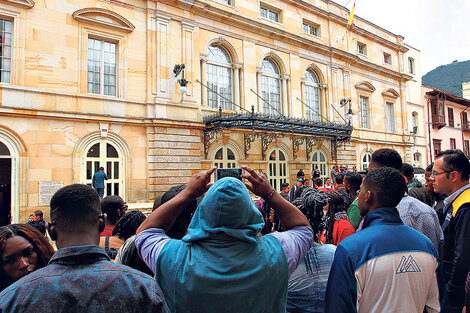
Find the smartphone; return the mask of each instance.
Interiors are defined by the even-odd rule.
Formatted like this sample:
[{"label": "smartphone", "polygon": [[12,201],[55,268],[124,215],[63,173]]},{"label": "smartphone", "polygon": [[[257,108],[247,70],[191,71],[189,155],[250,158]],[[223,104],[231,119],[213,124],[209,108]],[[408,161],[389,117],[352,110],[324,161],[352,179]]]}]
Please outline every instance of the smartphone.
[{"label": "smartphone", "polygon": [[225,177],[232,177],[242,180],[241,176],[243,172],[244,171],[240,168],[228,168],[226,169],[217,169],[215,175],[215,181]]}]

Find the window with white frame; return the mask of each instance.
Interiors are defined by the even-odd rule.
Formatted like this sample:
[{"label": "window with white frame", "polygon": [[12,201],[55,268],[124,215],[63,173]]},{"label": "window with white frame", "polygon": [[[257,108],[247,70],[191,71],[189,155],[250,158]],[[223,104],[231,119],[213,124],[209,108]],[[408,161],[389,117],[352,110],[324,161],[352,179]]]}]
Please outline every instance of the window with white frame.
[{"label": "window with white frame", "polygon": [[408,59],[409,73],[414,74],[415,74],[415,62],[413,58],[409,57]]},{"label": "window with white frame", "polygon": [[419,152],[415,152],[413,157],[414,163],[420,166],[421,164],[421,154]]},{"label": "window with white frame", "polygon": [[386,131],[391,132],[395,132],[395,127],[394,108],[394,104],[391,102],[386,102],[385,112],[386,116]]},{"label": "window with white frame", "polygon": [[316,36],[320,36],[320,25],[310,22],[306,20],[303,20],[303,24],[302,26],[303,32]]},{"label": "window with white frame", "polygon": [[11,71],[12,71],[11,67],[12,63],[12,37],[13,25],[12,21],[7,20],[3,19],[0,19],[0,37],[1,35],[0,42],[0,58],[1,56],[0,65],[0,82],[9,83],[11,82]]},{"label": "window with white frame", "polygon": [[362,42],[357,42],[357,53],[363,55],[367,55],[367,49],[366,44],[360,43]]},{"label": "window with white frame", "polygon": [[279,68],[276,63],[269,59],[264,59],[262,63],[261,88],[261,93],[263,109],[263,113],[274,115],[282,115],[281,106],[281,87],[280,72]]},{"label": "window with white frame", "polygon": [[364,128],[370,128],[369,115],[369,99],[368,97],[360,96],[360,109],[361,127]]},{"label": "window with white frame", "polygon": [[268,7],[263,5],[261,5],[260,8],[260,13],[261,17],[268,19],[275,22],[280,22],[280,13],[279,11]]},{"label": "window with white frame", "polygon": [[384,52],[383,55],[383,59],[384,63],[391,65],[392,63],[392,59],[391,54],[387,53]]},{"label": "window with white frame", "polygon": [[311,166],[312,166],[311,171],[312,173],[317,167],[320,172],[320,178],[324,178],[328,176],[327,170],[328,166],[328,162],[327,158],[324,153],[320,150],[317,150],[312,153]]},{"label": "window with white frame", "polygon": [[117,45],[118,44],[98,39],[88,38],[88,80],[87,78],[88,85],[87,87],[88,93],[112,96],[117,96]]},{"label": "window with white frame", "polygon": [[362,162],[361,163],[362,167],[362,171],[364,171],[368,169],[371,161],[372,155],[370,152],[365,152],[362,158]]},{"label": "window with white frame", "polygon": [[319,79],[316,73],[312,71],[308,70],[305,73],[304,95],[305,105],[306,103],[305,112],[305,118],[309,120],[317,121],[321,121],[321,113],[320,96]]},{"label": "window with white frame", "polygon": [[282,183],[288,182],[287,160],[285,154],[279,149],[275,149],[269,154],[268,167],[268,175],[271,186],[280,193],[280,187]]},{"label": "window with white frame", "polygon": [[417,135],[418,133],[418,114],[417,112],[413,112],[412,115],[412,131],[411,131],[413,135]]},{"label": "window with white frame", "polygon": [[217,0],[217,1],[228,5],[232,5],[232,1],[230,0]]},{"label": "window with white frame", "polygon": [[216,45],[209,47],[207,62],[207,86],[209,87],[207,93],[207,102],[209,107],[216,108],[220,107],[225,110],[233,110],[233,100],[232,96],[233,94],[232,90],[233,86],[232,76],[232,60],[228,52],[223,47]]},{"label": "window with white frame", "polygon": [[214,156],[214,165],[218,168],[236,168],[238,165],[238,161],[236,156],[234,152],[229,148],[225,146],[224,147],[220,147],[216,152]]},{"label": "window with white frame", "polygon": [[97,172],[101,166],[105,169],[104,171],[109,179],[105,181],[104,196],[115,195],[124,196],[124,167],[125,163],[122,156],[119,153],[115,146],[111,143],[105,140],[101,140],[93,144],[88,148],[85,160],[86,168],[85,184],[92,185],[93,174]]}]

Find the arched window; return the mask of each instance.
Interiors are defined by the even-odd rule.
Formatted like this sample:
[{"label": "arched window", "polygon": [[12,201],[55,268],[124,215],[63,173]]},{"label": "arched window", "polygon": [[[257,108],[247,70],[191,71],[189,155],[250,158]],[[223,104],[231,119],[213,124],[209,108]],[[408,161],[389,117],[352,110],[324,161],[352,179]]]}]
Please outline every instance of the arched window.
[{"label": "arched window", "polygon": [[269,154],[268,167],[268,174],[269,180],[271,185],[275,190],[280,191],[280,187],[282,183],[288,182],[287,165],[287,160],[284,153],[279,149],[275,149]]},{"label": "arched window", "polygon": [[225,110],[233,110],[233,104],[232,91],[233,87],[232,72],[232,60],[228,52],[222,47],[218,45],[209,46],[207,61],[207,85],[209,88],[207,92],[207,102],[209,107],[216,108],[220,107]]},{"label": "arched window", "polygon": [[304,97],[306,106],[305,111],[305,118],[308,120],[321,121],[321,115],[320,96],[319,79],[316,73],[309,70],[305,72]]},{"label": "arched window", "polygon": [[372,154],[369,152],[365,152],[362,158],[362,170],[364,171],[368,169],[371,160]]},{"label": "arched window", "polygon": [[327,170],[328,166],[327,165],[328,161],[327,158],[324,153],[321,150],[317,150],[313,152],[312,157],[312,169],[311,167],[312,172],[317,168],[319,169],[320,173],[320,177],[323,178],[328,176]]},{"label": "arched window", "polygon": [[104,171],[109,179],[105,181],[105,187],[104,194],[105,196],[112,195],[118,195],[124,198],[124,166],[125,162],[114,145],[104,140],[100,140],[99,142],[95,142],[86,150],[87,152],[85,160],[86,166],[86,174],[85,183],[91,186],[93,174],[97,172],[101,166],[104,167]]},{"label": "arched window", "polygon": [[237,158],[235,154],[230,148],[226,147],[222,147],[218,149],[217,150],[214,157],[214,166],[216,166],[219,168],[236,168],[238,164],[238,162]]},{"label": "arched window", "polygon": [[415,152],[413,156],[414,164],[418,166],[421,166],[421,154],[419,152]]},{"label": "arched window", "polygon": [[280,72],[279,68],[276,63],[269,59],[264,59],[262,63],[261,88],[261,97],[265,100],[262,103],[263,109],[263,113],[274,115],[282,115],[281,100],[281,87]]}]

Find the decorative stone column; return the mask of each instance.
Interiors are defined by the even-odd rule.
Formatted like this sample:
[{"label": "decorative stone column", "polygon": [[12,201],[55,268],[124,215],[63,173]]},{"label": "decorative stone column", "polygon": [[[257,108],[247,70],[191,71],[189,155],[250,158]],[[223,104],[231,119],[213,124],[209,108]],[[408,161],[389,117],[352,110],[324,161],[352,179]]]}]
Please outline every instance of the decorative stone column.
[{"label": "decorative stone column", "polygon": [[203,106],[207,106],[207,91],[205,86],[207,86],[207,54],[202,54],[201,52],[200,56],[201,72],[201,83],[204,85],[201,85],[201,105]]},{"label": "decorative stone column", "polygon": [[288,96],[287,85],[288,79],[291,77],[287,74],[285,74],[281,76],[282,88],[282,114],[285,116],[289,115],[288,114]]},{"label": "decorative stone column", "polygon": [[[259,95],[260,97],[261,95],[261,85],[262,67],[256,67],[257,83],[257,90],[255,90]],[[258,112],[260,113],[264,113],[263,110],[263,104],[261,99],[257,96],[256,95],[257,100]]]},{"label": "decorative stone column", "polygon": [[234,75],[233,79],[234,85],[234,95],[233,100],[236,105],[237,106],[233,109],[236,110],[240,110],[241,105],[240,102],[240,71],[242,67],[242,63],[234,63],[233,66],[233,71]]}]

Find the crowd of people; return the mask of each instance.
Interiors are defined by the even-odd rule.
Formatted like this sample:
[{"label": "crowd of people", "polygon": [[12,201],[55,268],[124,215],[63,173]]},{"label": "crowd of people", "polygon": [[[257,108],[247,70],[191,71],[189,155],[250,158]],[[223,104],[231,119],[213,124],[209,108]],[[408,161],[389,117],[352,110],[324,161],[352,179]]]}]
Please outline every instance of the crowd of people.
[{"label": "crowd of people", "polygon": [[[311,183],[301,169],[294,185],[282,184],[279,191],[272,188],[266,175],[245,166],[241,177],[226,177],[211,183],[214,168],[192,177],[187,184],[173,187],[155,199],[152,213],[147,217],[139,211],[127,211],[128,205],[118,196],[103,197],[101,190],[80,184],[67,185],[55,193],[50,202],[50,222],[45,224],[40,211],[36,211],[27,224],[16,224],[0,227],[0,312],[296,312],[438,312],[461,313],[470,302],[470,162],[460,150],[446,150],[437,155],[434,163],[427,167],[424,184],[415,179],[412,166],[404,163],[398,152],[389,148],[374,151],[367,173],[360,173],[345,166],[331,168],[330,176],[322,179],[317,167],[312,170]],[[253,201],[253,195],[261,198]]]}]

